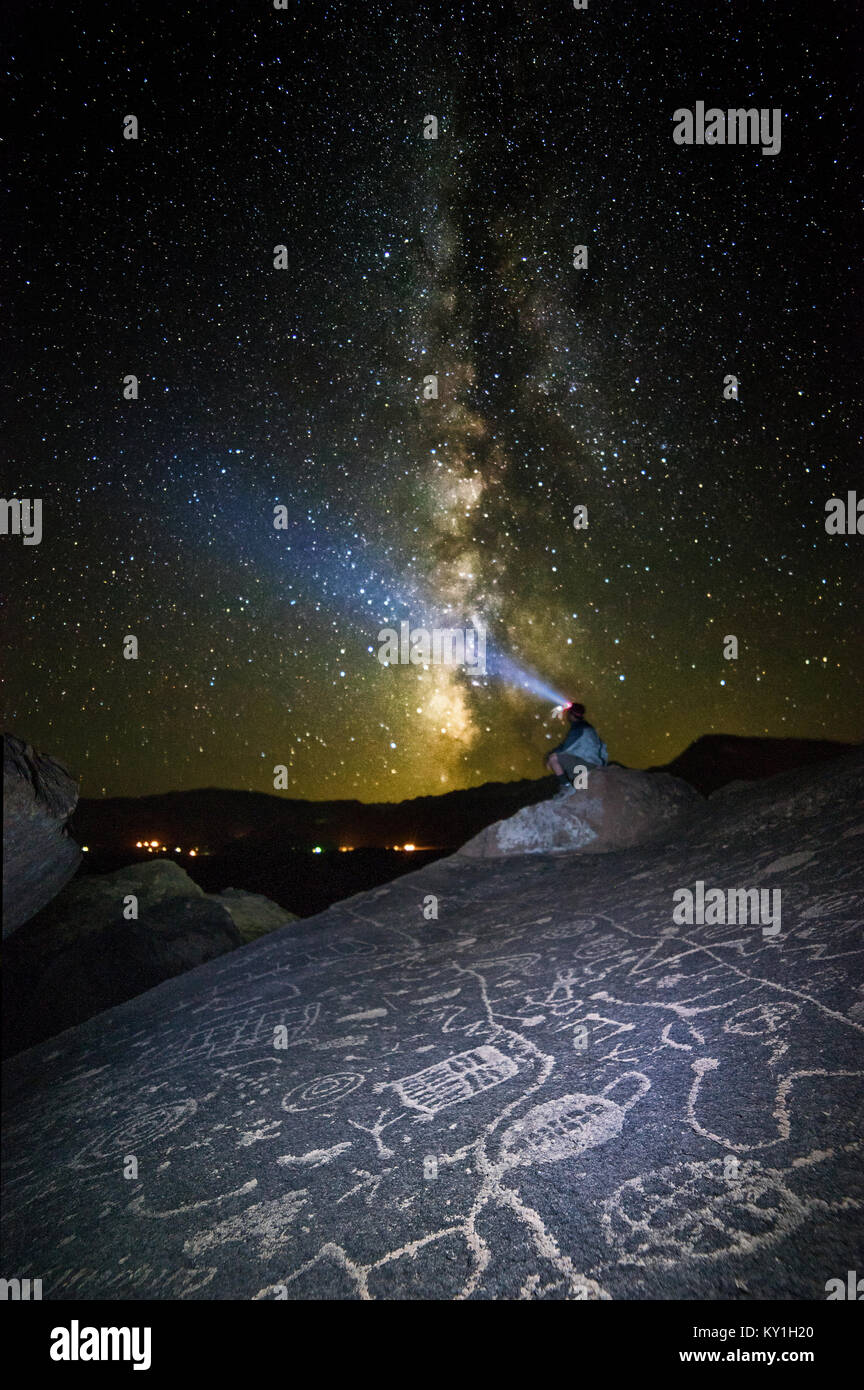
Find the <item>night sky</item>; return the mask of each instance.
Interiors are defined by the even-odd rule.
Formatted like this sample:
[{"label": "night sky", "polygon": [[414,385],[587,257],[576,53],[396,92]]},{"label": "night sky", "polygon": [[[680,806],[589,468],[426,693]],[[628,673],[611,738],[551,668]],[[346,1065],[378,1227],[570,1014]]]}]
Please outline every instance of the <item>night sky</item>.
[{"label": "night sky", "polygon": [[[860,740],[862,736],[861,537],[825,534],[825,502],[862,484],[855,292],[860,228],[852,169],[854,6],[769,3],[521,3],[483,5],[230,2],[89,4],[7,4],[2,48],[13,109],[5,162],[6,300],[2,496],[44,499],[42,544],[2,536],[5,726],[74,769],[84,796],[133,795],[208,785],[273,791],[273,766],[287,764],[290,796],[390,800],[543,773],[542,756],[563,735],[548,696],[494,672],[474,679],[449,667],[382,666],[375,655],[382,626],[487,623],[497,652],[560,694],[584,700],[614,759],[640,767],[665,762],[705,732]],[[702,100],[709,106],[782,109],[782,148],[675,145],[672,112]],[[438,374],[439,399],[423,400],[423,377]],[[723,400],[725,375],[739,378],[739,400]],[[126,114],[139,119],[139,140],[122,138]],[[726,634],[738,636],[738,661],[722,657]],[[139,377],[139,399],[122,398],[126,375]],[[574,245],[588,246],[588,269],[573,268]],[[123,659],[125,635],[138,637],[139,659]],[[439,139],[423,139],[427,114],[439,118]],[[573,528],[575,506],[588,506],[588,530]],[[288,529],[273,528],[276,505],[287,506]],[[288,269],[274,269],[275,246],[286,246]]]}]

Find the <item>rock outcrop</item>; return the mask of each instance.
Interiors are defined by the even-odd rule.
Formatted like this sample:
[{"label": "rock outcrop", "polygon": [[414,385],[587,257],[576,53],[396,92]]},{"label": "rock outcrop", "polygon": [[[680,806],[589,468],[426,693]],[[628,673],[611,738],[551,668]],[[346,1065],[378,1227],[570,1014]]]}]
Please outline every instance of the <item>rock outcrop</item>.
[{"label": "rock outcrop", "polygon": [[223,895],[207,895],[174,860],[154,859],[107,874],[84,877],[67,886],[31,923],[28,931],[12,939],[5,948],[3,1043],[6,1055],[18,1051],[233,949],[292,919],[291,914],[265,898],[230,889]]},{"label": "rock outcrop", "polygon": [[27,922],[56,895],[77,870],[81,857],[81,851],[64,827],[77,802],[77,784],[67,768],[56,760],[39,754],[29,745],[14,735],[4,734],[3,885],[3,911],[2,932],[4,938]]},{"label": "rock outcrop", "polygon": [[557,797],[519,810],[515,815],[488,826],[458,851],[460,856],[479,858],[554,852],[600,853],[628,848],[661,837],[690,809],[704,800],[689,784],[667,774],[643,772],[616,766],[589,770],[586,787],[561,798]]},{"label": "rock outcrop", "polygon": [[244,944],[299,919],[296,916],[265,896],[230,887],[219,894],[207,894],[208,898],[226,909],[239,933]]},{"label": "rock outcrop", "polygon": [[749,737],[727,734],[713,734],[700,737],[668,764],[648,771],[663,771],[687,781],[705,796],[709,796],[720,788],[734,782],[752,782],[847,755],[856,751],[858,745],[815,739],[789,739]]}]

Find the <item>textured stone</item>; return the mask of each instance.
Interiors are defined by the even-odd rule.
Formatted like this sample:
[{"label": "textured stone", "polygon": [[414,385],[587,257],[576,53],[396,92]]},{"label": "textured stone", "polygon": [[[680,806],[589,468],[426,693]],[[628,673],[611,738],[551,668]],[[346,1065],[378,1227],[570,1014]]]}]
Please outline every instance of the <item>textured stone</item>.
[{"label": "textured stone", "polygon": [[704,800],[690,785],[665,773],[649,773],[613,766],[588,771],[586,788],[521,809],[509,818],[488,826],[457,852],[472,859],[535,853],[564,852],[600,853],[632,847],[663,835],[676,823],[684,813]]},{"label": "textured stone", "polygon": [[[171,860],[156,859],[103,875],[92,875],[72,882],[33,921],[27,931],[12,939],[5,948],[3,983],[3,1047],[7,1055],[39,1041],[243,944],[243,938],[222,902],[210,900],[179,866]],[[124,905],[130,895],[137,899],[138,920],[124,916]]]},{"label": "textured stone", "polygon": [[66,767],[54,759],[36,753],[32,747],[13,735],[4,734],[3,887],[3,915],[2,930],[4,938],[22,926],[53,898],[75,873],[81,858],[81,851],[65,830],[65,824],[77,803],[77,784]]},{"label": "textured stone", "polygon": [[231,917],[244,943],[250,942],[299,918],[265,896],[228,887],[220,894],[208,894],[208,898],[224,907]]},{"label": "textured stone", "polygon": [[[613,855],[523,854],[487,861],[452,855],[177,977],[6,1063],[3,1130],[3,1251],[7,1271],[43,1278],[45,1300],[617,1300],[742,1303],[742,1319],[762,1300],[825,1301],[827,1283],[861,1267],[864,1217],[861,931],[864,755],[858,754],[695,805],[669,836]],[[783,889],[783,932],[767,938],[757,924],[674,924],[674,894],[702,879],[710,887]],[[124,1155],[139,1159],[139,1182],[122,1181]]]}]

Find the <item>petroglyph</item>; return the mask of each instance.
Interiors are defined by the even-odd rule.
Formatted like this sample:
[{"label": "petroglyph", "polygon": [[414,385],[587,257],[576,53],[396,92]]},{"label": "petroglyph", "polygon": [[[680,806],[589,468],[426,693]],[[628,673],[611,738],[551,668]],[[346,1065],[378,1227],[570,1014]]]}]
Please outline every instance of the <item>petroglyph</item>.
[{"label": "petroglyph", "polygon": [[336,1103],[363,1084],[364,1079],[363,1075],[354,1073],[338,1073],[320,1077],[294,1088],[283,1098],[282,1109],[288,1112],[298,1112],[311,1110]]},{"label": "petroglyph", "polygon": [[353,1146],[349,1140],[337,1144],[328,1149],[322,1149],[312,1150],[302,1155],[281,1155],[275,1160],[281,1166],[308,1165],[312,1167],[318,1167],[333,1161]]},{"label": "petroglyph", "polygon": [[379,1155],[384,1159],[394,1157],[394,1151],[383,1144],[380,1137],[384,1130],[398,1121],[402,1117],[398,1116],[385,1122],[385,1117],[390,1114],[390,1110],[386,1109],[379,1112],[378,1118],[373,1125],[369,1126],[364,1125],[357,1121],[349,1120],[349,1124],[372,1137]]},{"label": "petroglyph", "polygon": [[255,1143],[267,1141],[278,1136],[282,1126],[280,1121],[266,1122],[258,1129],[243,1132],[237,1139],[237,1147],[248,1147]]},{"label": "petroglyph", "polygon": [[[556,1161],[583,1153],[586,1149],[607,1143],[619,1134],[623,1126],[626,1113],[651,1087],[647,1076],[634,1072],[624,1074],[597,1095],[573,1094],[536,1106],[504,1132],[501,1143],[501,1157],[505,1166]],[[631,1093],[619,1102],[609,1098],[609,1093],[620,1086],[619,1096]]]},{"label": "petroglyph", "polygon": [[155,1210],[148,1206],[143,1195],[136,1196],[128,1205],[128,1210],[151,1219],[170,1220],[182,1214],[187,1214],[207,1207],[216,1206],[240,1196],[244,1196],[257,1189],[258,1180],[253,1178],[235,1189],[210,1198],[196,1200],[171,1209]]},{"label": "petroglyph", "polygon": [[193,1258],[228,1242],[256,1242],[260,1259],[271,1259],[291,1237],[287,1229],[297,1217],[309,1196],[306,1188],[288,1193],[273,1201],[259,1203],[184,1242],[184,1252]]},{"label": "petroglyph", "polygon": [[739,1178],[731,1180],[724,1175],[722,1159],[678,1165],[624,1182],[604,1204],[602,1223],[608,1241],[623,1262],[649,1266],[671,1266],[682,1260],[714,1261],[724,1255],[776,1243],[805,1221],[812,1206],[827,1210],[826,1202],[804,1203],[783,1183],[783,1174],[742,1162]]},{"label": "petroglyph", "polygon": [[754,1143],[735,1142],[730,1138],[711,1131],[702,1125],[696,1113],[702,1099],[701,1095],[705,1077],[717,1071],[720,1066],[718,1059],[706,1057],[691,1063],[694,1077],[687,1103],[687,1113],[691,1124],[698,1133],[736,1152],[753,1152],[786,1142],[791,1137],[792,1117],[789,1102],[795,1088],[816,1078],[830,1078],[833,1082],[842,1079],[848,1084],[848,1098],[843,1087],[848,1122],[854,1129],[864,1113],[862,1106],[862,1084],[864,1071],[842,1071],[832,1072],[822,1069],[805,1070],[790,1073],[777,1081],[774,1104],[769,1120],[774,1122],[776,1135]]},{"label": "petroglyph", "polygon": [[396,1090],[405,1105],[429,1114],[471,1099],[478,1094],[514,1077],[519,1069],[515,1062],[493,1047],[486,1045],[455,1055],[422,1071],[386,1084]]},{"label": "petroglyph", "polygon": [[197,1111],[197,1101],[190,1099],[179,1104],[147,1109],[132,1117],[125,1119],[105,1133],[93,1140],[76,1154],[72,1161],[75,1166],[83,1168],[94,1166],[118,1166],[120,1154],[151,1148],[165,1136],[181,1128]]},{"label": "petroglyph", "polygon": [[205,1292],[217,1273],[217,1266],[180,1270],[157,1267],[146,1263],[128,1265],[115,1271],[102,1271],[86,1267],[57,1269],[49,1266],[43,1277],[44,1297],[75,1294],[75,1290],[88,1287],[94,1278],[98,1278],[105,1289],[107,1298],[127,1296],[131,1290],[142,1290],[140,1297],[174,1299],[192,1298]]},{"label": "petroglyph", "polygon": [[800,1014],[800,1007],[795,1004],[780,1001],[751,1006],[736,1013],[723,1023],[724,1031],[754,1037],[765,1036],[787,1026]]},{"label": "petroglyph", "polygon": [[317,1052],[336,1051],[349,1047],[356,1047],[365,1045],[368,1041],[367,1035],[349,1035],[341,1038],[331,1039],[311,1044],[312,1048]]}]

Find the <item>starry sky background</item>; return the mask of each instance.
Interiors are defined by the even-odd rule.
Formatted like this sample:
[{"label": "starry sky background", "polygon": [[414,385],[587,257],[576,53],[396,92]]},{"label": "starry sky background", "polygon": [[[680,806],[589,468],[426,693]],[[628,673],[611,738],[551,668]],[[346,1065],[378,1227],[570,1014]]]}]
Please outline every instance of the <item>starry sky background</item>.
[{"label": "starry sky background", "polygon": [[[273,791],[273,765],[288,764],[291,796],[388,800],[543,773],[542,756],[562,735],[546,700],[495,677],[378,664],[377,631],[390,622],[487,621],[499,650],[586,706],[615,759],[640,767],[665,762],[705,732],[859,740],[862,735],[861,538],[825,534],[825,501],[861,483],[855,288],[860,230],[852,175],[854,7],[783,3],[564,3],[360,5],[313,0],[276,12],[270,2],[101,6],[13,1],[3,22],[12,134],[6,141],[7,294],[2,495],[43,497],[43,544],[2,538],[5,725],[78,773],[82,795],[133,795],[207,785]],[[671,139],[673,110],[709,104],[782,108],[782,149],[679,147]],[[438,372],[440,400],[422,401],[422,377]],[[722,400],[724,374],[739,376],[740,401]],[[122,399],[125,374],[140,377],[139,401]],[[739,661],[722,659],[724,634],[738,635]],[[139,141],[121,138],[125,114],[139,117]],[[573,270],[574,244],[588,244],[589,270]],[[288,245],[290,269],[273,269],[273,246]],[[288,506],[289,530],[273,530],[274,504]],[[139,637],[139,660],[122,659],[125,634]],[[589,530],[573,530],[575,505],[589,506]],[[427,113],[440,121],[438,141],[422,139]]]}]

